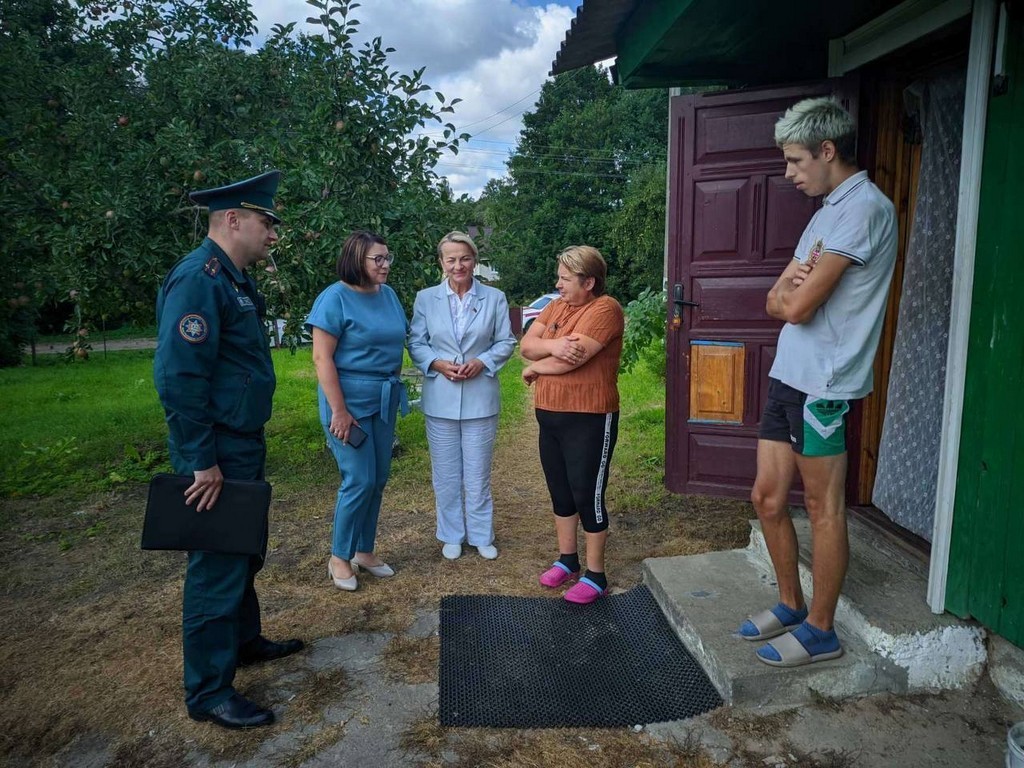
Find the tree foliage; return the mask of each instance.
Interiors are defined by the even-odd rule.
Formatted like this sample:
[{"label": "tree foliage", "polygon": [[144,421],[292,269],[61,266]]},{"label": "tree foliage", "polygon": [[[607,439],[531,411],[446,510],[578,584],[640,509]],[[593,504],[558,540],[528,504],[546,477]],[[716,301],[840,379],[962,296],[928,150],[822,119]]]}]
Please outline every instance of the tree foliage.
[{"label": "tree foliage", "polygon": [[[155,293],[171,264],[196,246],[206,227],[188,200],[188,192],[234,181],[273,167],[285,171],[278,195],[285,224],[277,254],[280,270],[259,275],[272,315],[288,318],[294,333],[316,294],[331,280],[338,248],[350,229],[366,227],[385,235],[400,260],[392,272],[398,293],[409,303],[415,290],[433,280],[433,244],[451,226],[451,191],[433,170],[438,158],[464,140],[445,119],[456,103],[424,83],[422,69],[406,74],[391,67],[380,37],[356,46],[358,3],[347,0],[308,0],[317,34],[296,34],[294,24],[275,27],[259,50],[251,50],[255,20],[247,0],[0,0],[0,207],[0,298],[0,337],[16,349],[23,341],[26,312],[62,319],[78,315],[93,328],[126,321],[152,322]],[[422,135],[428,125],[442,137]]]},{"label": "tree foliage", "polygon": [[588,67],[558,76],[544,85],[535,111],[526,114],[517,147],[508,162],[508,179],[490,181],[481,198],[487,223],[494,231],[487,245],[493,263],[501,274],[501,286],[513,301],[527,301],[551,289],[555,272],[554,256],[565,246],[584,243],[598,248],[609,263],[609,292],[625,302],[646,288],[659,289],[662,281],[667,115],[667,96],[664,91],[627,91],[610,83],[604,69]]}]

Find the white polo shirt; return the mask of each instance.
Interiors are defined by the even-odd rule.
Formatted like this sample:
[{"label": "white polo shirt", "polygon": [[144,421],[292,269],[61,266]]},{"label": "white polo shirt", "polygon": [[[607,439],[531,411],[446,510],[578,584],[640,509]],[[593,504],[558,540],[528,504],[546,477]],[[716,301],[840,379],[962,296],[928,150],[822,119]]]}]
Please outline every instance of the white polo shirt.
[{"label": "white polo shirt", "polygon": [[862,398],[871,392],[873,385],[873,362],[882,328],[888,292],[896,257],[898,228],[893,203],[869,180],[866,170],[853,175],[825,197],[822,208],[813,215],[797,246],[794,258],[803,263],[816,261],[825,251],[849,258],[852,263],[843,273],[833,292],[808,322],[800,324],[787,323],[780,333],[775,360],[769,375],[804,393],[824,399],[847,400]]}]

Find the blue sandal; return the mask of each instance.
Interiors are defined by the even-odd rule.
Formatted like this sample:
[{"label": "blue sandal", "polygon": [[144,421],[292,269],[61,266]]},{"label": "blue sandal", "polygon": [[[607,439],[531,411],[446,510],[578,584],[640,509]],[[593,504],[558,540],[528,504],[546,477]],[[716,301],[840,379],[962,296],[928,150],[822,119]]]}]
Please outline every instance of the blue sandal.
[{"label": "blue sandal", "polygon": [[780,601],[774,608],[762,611],[749,617],[741,626],[738,631],[739,636],[748,641],[759,641],[773,638],[795,629],[807,618],[809,610],[805,607],[795,611]]},{"label": "blue sandal", "polygon": [[844,653],[834,630],[824,631],[812,626],[805,621],[795,630],[784,634],[759,648],[756,654],[760,661],[771,666],[791,668],[838,658]]}]

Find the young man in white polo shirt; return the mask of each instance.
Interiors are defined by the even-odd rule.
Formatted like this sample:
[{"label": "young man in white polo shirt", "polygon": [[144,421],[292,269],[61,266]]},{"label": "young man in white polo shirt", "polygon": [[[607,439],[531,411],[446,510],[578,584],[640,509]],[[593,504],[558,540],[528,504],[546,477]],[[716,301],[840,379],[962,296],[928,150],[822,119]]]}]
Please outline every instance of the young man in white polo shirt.
[{"label": "young man in white polo shirt", "polygon": [[[832,621],[847,568],[849,552],[845,514],[846,449],[845,427],[850,401],[866,396],[872,390],[874,361],[897,249],[897,226],[894,206],[855,164],[856,127],[851,117],[831,98],[803,100],[789,109],[776,125],[774,138],[785,154],[788,178],[807,196],[826,196],[805,230],[793,258],[767,296],[767,314],[786,322],[780,334],[759,436],[753,501],[776,573],[781,602],[743,622],[738,634],[749,641],[772,640],[756,650],[758,658],[769,665],[790,667],[835,658],[843,654]],[[812,534],[813,601],[807,610],[798,575],[798,544],[787,501],[795,471],[800,472]]]}]

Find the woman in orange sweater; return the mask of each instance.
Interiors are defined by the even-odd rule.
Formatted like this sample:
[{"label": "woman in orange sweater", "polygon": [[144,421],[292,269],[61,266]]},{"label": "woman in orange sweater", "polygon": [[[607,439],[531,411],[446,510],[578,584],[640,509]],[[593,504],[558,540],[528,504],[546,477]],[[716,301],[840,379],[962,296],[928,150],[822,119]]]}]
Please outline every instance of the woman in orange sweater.
[{"label": "woman in orange sweater", "polygon": [[542,585],[555,588],[578,578],[581,569],[577,546],[577,529],[582,523],[586,545],[586,574],[564,595],[567,601],[588,605],[607,592],[604,559],[608,520],[604,497],[607,486],[609,466],[617,436],[619,401],[617,380],[625,318],[620,304],[604,293],[607,268],[601,253],[590,246],[572,246],[559,253],[556,288],[561,297],[549,303],[531,326],[521,343],[522,356],[531,362],[521,374],[526,385],[535,384],[534,403],[540,429],[539,452],[552,501],[560,558],[539,577]]}]

